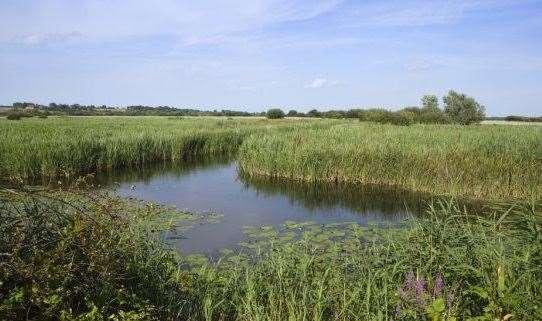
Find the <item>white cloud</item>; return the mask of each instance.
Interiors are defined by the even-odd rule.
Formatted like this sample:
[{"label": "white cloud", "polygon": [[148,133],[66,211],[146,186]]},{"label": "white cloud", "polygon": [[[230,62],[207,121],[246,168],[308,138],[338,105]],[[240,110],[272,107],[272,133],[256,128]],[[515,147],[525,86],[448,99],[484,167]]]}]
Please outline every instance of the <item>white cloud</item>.
[{"label": "white cloud", "polygon": [[315,78],[314,80],[309,83],[305,85],[305,88],[309,88],[314,89],[321,88],[328,84],[328,80],[325,78]]}]

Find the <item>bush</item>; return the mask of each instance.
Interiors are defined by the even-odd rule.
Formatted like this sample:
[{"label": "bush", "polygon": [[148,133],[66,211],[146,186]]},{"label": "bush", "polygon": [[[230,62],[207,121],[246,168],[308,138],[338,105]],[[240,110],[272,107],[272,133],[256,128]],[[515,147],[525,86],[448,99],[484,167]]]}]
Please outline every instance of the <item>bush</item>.
[{"label": "bush", "polygon": [[451,123],[451,119],[445,114],[441,111],[437,111],[424,111],[417,116],[416,122],[424,124],[447,124]]},{"label": "bush", "polygon": [[485,107],[479,104],[474,98],[466,96],[465,94],[460,94],[452,90],[447,94],[449,95],[443,97],[444,102],[445,106],[445,113],[455,122],[460,124],[467,125],[474,123],[479,123],[484,119],[485,115]]},{"label": "bush", "polygon": [[270,119],[281,119],[285,117],[285,116],[284,112],[280,109],[276,108],[272,109],[269,109],[266,114],[266,117]]},{"label": "bush", "polygon": [[382,109],[371,109],[373,110],[360,111],[360,121],[367,121],[380,123],[385,124],[389,124],[407,126],[412,124],[415,117],[414,114],[415,113],[402,111],[398,112],[394,112]]},{"label": "bush", "polygon": [[34,112],[18,111],[12,111],[8,113],[6,118],[10,120],[19,120],[23,118],[30,118],[36,115]]},{"label": "bush", "polygon": [[163,249],[155,240],[154,234],[144,225],[158,215],[157,208],[130,206],[117,199],[105,195],[52,194],[40,195],[20,191],[7,193],[0,189],[0,320],[127,320],[126,316],[132,316],[134,320],[174,320],[181,310],[181,305],[185,299],[180,280],[184,275],[177,270],[177,260],[174,254]]},{"label": "bush", "polygon": [[19,113],[11,113],[9,114],[8,114],[6,118],[9,120],[20,120],[23,116]]}]

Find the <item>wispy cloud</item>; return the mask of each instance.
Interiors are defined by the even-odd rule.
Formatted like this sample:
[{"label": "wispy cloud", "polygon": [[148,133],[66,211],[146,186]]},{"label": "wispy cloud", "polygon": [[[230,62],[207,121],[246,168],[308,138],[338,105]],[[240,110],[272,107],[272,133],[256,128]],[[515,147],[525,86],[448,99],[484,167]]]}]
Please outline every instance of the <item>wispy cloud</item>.
[{"label": "wispy cloud", "polygon": [[368,2],[364,4],[351,6],[350,11],[343,20],[343,25],[348,27],[371,26],[386,26],[390,27],[405,26],[423,26],[455,23],[470,13],[481,10],[498,9],[502,7],[527,1],[529,0],[518,0],[514,1],[508,0],[402,0],[398,1],[390,1]]},{"label": "wispy cloud", "polygon": [[80,39],[83,35],[77,31],[71,31],[73,32],[61,33],[40,33],[24,35],[16,36],[13,38],[13,42],[28,45],[38,45],[50,43],[60,43],[76,39]]},{"label": "wispy cloud", "polygon": [[341,84],[341,82],[336,80],[329,80],[326,78],[316,78],[304,85],[304,88],[313,89],[324,88],[322,87],[336,86]]},{"label": "wispy cloud", "polygon": [[325,78],[316,78],[309,83],[305,85],[305,88],[310,88],[315,89],[320,88],[324,86],[328,83],[328,80]]},{"label": "wispy cloud", "polygon": [[159,0],[151,1],[142,0],[124,1],[94,1],[76,2],[61,0],[44,0],[30,4],[26,2],[12,2],[0,4],[0,19],[3,25],[11,26],[0,30],[0,41],[4,42],[28,38],[28,42],[54,40],[50,35],[65,35],[76,31],[86,36],[88,41],[113,40],[120,40],[127,37],[141,37],[161,35],[174,35],[189,44],[224,41],[227,35],[237,32],[252,30],[279,23],[312,19],[332,10],[340,4],[343,0],[255,0],[251,1],[237,0],[212,0],[190,1]]}]

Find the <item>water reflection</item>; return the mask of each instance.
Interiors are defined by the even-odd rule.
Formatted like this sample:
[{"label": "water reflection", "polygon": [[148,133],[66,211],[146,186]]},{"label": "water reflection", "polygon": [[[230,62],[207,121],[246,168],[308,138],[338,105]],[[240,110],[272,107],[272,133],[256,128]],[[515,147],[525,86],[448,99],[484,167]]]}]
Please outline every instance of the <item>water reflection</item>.
[{"label": "water reflection", "polygon": [[428,195],[411,192],[404,190],[374,185],[331,184],[321,183],[306,183],[297,181],[279,180],[271,180],[261,177],[250,177],[241,173],[238,175],[246,187],[268,195],[282,195],[288,198],[292,204],[296,204],[308,209],[332,209],[338,206],[360,214],[378,213],[384,216],[394,216],[405,211],[416,214],[422,213],[432,198]]},{"label": "water reflection", "polygon": [[202,252],[213,254],[225,247],[233,247],[243,240],[243,226],[282,225],[286,220],[303,221],[312,221],[317,223],[346,222],[355,222],[365,225],[370,222],[381,223],[396,222],[412,215],[419,215],[426,201],[422,195],[401,191],[371,187],[340,185],[308,184],[250,178],[238,174],[235,163],[230,160],[221,160],[188,162],[172,166],[163,164],[139,170],[125,171],[116,175],[106,175],[97,178],[102,185],[116,186],[116,190],[121,196],[137,198],[160,203],[195,212],[212,212],[224,215],[222,222],[198,226],[186,232],[180,237],[171,238],[170,242],[184,253]]}]

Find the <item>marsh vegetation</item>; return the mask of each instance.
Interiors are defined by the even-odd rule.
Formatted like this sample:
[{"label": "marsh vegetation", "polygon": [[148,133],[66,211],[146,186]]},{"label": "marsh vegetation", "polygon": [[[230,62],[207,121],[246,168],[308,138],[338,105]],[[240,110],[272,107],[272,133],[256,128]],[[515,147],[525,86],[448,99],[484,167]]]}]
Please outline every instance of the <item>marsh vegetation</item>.
[{"label": "marsh vegetation", "polygon": [[[405,127],[354,120],[309,119],[305,120],[167,117],[85,117],[50,117],[46,119],[25,118],[16,122],[0,119],[0,176],[3,181],[0,197],[0,320],[423,320],[542,320],[542,170],[542,126],[478,126],[413,124]],[[245,239],[235,251],[224,249],[219,258],[181,254],[164,242],[162,233],[187,220],[188,226],[201,224],[196,215],[96,191],[93,178],[77,179],[84,175],[107,176],[118,170],[146,171],[151,164],[173,164],[225,156],[236,158],[242,177],[263,192],[274,194],[277,189],[263,181],[281,180],[291,183],[290,198],[305,196],[309,207],[341,193],[348,207],[349,190],[369,186],[408,191],[409,195],[430,195],[432,200],[424,204],[425,215],[399,222],[371,225],[343,222],[316,223],[285,220],[280,226],[245,226]],[[459,205],[455,198],[483,201],[483,212]],[[322,184],[327,188],[309,189],[299,187],[306,183]],[[28,188],[36,182],[54,187]],[[309,193],[325,193],[321,197],[309,198]]]}]

